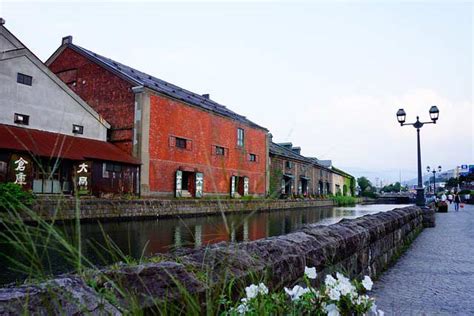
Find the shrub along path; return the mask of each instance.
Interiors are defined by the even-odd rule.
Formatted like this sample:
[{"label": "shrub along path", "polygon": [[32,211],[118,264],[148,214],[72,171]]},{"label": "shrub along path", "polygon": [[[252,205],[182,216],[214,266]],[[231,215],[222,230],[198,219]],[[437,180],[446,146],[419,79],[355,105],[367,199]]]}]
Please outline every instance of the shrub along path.
[{"label": "shrub along path", "polygon": [[474,205],[467,205],[458,212],[454,212],[454,203],[449,208],[449,213],[436,213],[436,227],[425,229],[414,242],[409,249],[375,284],[373,292],[377,305],[388,315],[474,315]]}]

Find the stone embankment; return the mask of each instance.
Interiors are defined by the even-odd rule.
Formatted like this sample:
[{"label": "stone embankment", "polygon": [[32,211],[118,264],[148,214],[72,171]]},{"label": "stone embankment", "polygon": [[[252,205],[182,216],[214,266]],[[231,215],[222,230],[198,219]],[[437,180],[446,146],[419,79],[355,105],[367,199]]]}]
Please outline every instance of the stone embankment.
[{"label": "stone embankment", "polygon": [[[268,286],[275,288],[290,285],[303,275],[305,265],[317,267],[319,279],[334,271],[342,271],[354,278],[366,274],[376,277],[394,260],[398,257],[403,248],[413,240],[425,225],[432,226],[432,212],[415,207],[406,207],[350,220],[343,220],[336,224],[328,226],[310,225],[296,232],[285,235],[236,244],[221,243],[204,248],[166,257],[149,258],[146,263],[133,266],[117,266],[94,272],[85,282],[74,276],[63,276],[47,283],[33,286],[24,285],[0,289],[0,314],[12,315],[21,313],[25,307],[29,312],[50,313],[58,313],[64,310],[66,314],[80,310],[87,314],[100,314],[101,312],[117,314],[124,310],[130,310],[131,306],[144,310],[152,310],[162,300],[176,300],[183,302],[183,289],[192,296],[204,298],[209,288],[221,286],[232,279],[237,284],[244,285],[264,277]],[[114,299],[106,301],[94,291],[107,294],[108,299],[113,294]],[[85,284],[93,284],[93,289]],[[75,281],[77,286],[71,286]]]},{"label": "stone embankment", "polygon": [[[259,199],[249,200],[213,199],[215,200],[197,199],[170,200],[148,199],[130,200],[108,199],[83,199],[77,200],[73,198],[67,198],[59,199],[42,199],[37,201],[33,208],[34,213],[44,220],[48,220],[54,218],[57,220],[71,220],[76,219],[77,213],[82,220],[113,219],[158,218],[174,216],[184,216],[207,215],[221,213],[264,211],[303,208],[334,206],[334,201],[330,199],[284,200]],[[25,221],[32,221],[31,217],[25,215]]]}]

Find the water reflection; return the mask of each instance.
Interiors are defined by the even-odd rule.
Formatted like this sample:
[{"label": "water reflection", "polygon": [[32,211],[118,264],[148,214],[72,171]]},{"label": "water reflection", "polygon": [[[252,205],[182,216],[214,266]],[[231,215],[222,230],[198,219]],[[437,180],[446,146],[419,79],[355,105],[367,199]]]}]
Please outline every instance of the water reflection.
[{"label": "water reflection", "polygon": [[[333,207],[285,210],[246,214],[231,214],[224,217],[219,215],[200,217],[159,219],[155,220],[142,220],[118,222],[94,223],[85,223],[81,225],[81,232],[84,254],[93,264],[104,265],[113,262],[117,258],[105,255],[103,251],[97,251],[103,247],[107,248],[111,240],[124,255],[136,258],[146,255],[168,252],[173,249],[182,247],[197,248],[210,244],[224,241],[237,242],[261,239],[267,237],[287,234],[296,230],[307,224],[316,223],[327,225],[337,222],[343,218],[353,218],[376,212],[385,211],[405,205],[359,205],[354,207]],[[21,277],[17,274],[4,267],[8,267],[8,263],[1,255],[0,260],[0,283],[10,282]],[[52,254],[50,259],[51,263],[51,273],[57,274],[68,271],[70,267],[61,256]],[[0,244],[0,254],[15,255],[8,247]],[[60,227],[68,234],[73,234],[72,223]]]}]

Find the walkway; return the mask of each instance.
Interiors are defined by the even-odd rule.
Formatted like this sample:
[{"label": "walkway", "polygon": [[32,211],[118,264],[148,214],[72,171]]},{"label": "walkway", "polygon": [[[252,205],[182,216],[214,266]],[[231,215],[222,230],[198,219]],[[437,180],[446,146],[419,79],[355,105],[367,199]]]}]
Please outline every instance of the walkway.
[{"label": "walkway", "polygon": [[384,311],[386,315],[474,315],[474,205],[467,205],[458,212],[454,212],[454,204],[449,207],[449,213],[436,213],[436,227],[426,229],[421,233],[408,250],[393,267],[383,274],[375,284],[373,292],[378,307]]}]

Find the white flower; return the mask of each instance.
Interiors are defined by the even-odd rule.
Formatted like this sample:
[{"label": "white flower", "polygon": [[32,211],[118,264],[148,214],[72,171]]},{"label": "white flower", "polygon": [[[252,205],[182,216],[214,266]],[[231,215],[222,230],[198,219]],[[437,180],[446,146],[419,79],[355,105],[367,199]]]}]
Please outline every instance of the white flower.
[{"label": "white flower", "polygon": [[[366,305],[368,302],[369,301],[369,297],[366,295],[362,295],[358,297],[356,301],[356,305]],[[373,305],[375,305],[374,303]]]},{"label": "white flower", "polygon": [[346,277],[340,273],[338,273],[340,272],[336,273],[337,280],[343,283],[350,283],[350,280]]},{"label": "white flower", "polygon": [[249,299],[251,299],[257,296],[259,292],[259,289],[257,285],[251,284],[251,285],[245,288],[246,293],[246,297]]},{"label": "white flower", "polygon": [[300,299],[300,297],[306,293],[310,292],[311,291],[307,288],[304,288],[298,285],[295,285],[291,290],[285,287],[284,289],[285,291],[290,297],[292,301],[296,301]]},{"label": "white flower", "polygon": [[353,285],[349,282],[340,282],[336,288],[340,291],[341,295],[345,296],[346,295],[351,293],[355,290],[354,289]]},{"label": "white flower", "polygon": [[249,309],[246,303],[242,303],[244,304],[240,304],[236,309],[237,312],[242,315],[243,314],[244,314],[249,311]]},{"label": "white flower", "polygon": [[262,283],[261,282],[258,286],[258,290],[259,294],[263,294],[264,295],[268,294],[269,291],[267,287]]},{"label": "white flower", "polygon": [[332,300],[338,301],[340,299],[340,295],[341,295],[338,289],[336,288],[331,288],[328,293],[329,298]]},{"label": "white flower", "polygon": [[255,298],[258,294],[268,294],[268,288],[262,283],[261,283],[257,285],[253,284],[245,288],[246,293],[246,297],[249,299]]},{"label": "white flower", "polygon": [[305,267],[304,274],[305,272],[306,277],[308,277],[310,279],[316,279],[317,275],[316,269],[315,267],[309,268],[310,267]]},{"label": "white flower", "polygon": [[369,276],[365,276],[362,282],[362,284],[366,290],[371,291],[373,284],[373,282]]},{"label": "white flower", "polygon": [[330,275],[326,275],[325,281],[325,285],[328,287],[333,287],[337,284],[337,280],[335,279]]},{"label": "white flower", "polygon": [[336,305],[334,304],[329,304],[331,305],[326,305],[324,308],[328,316],[339,316],[340,314],[338,309]]}]

